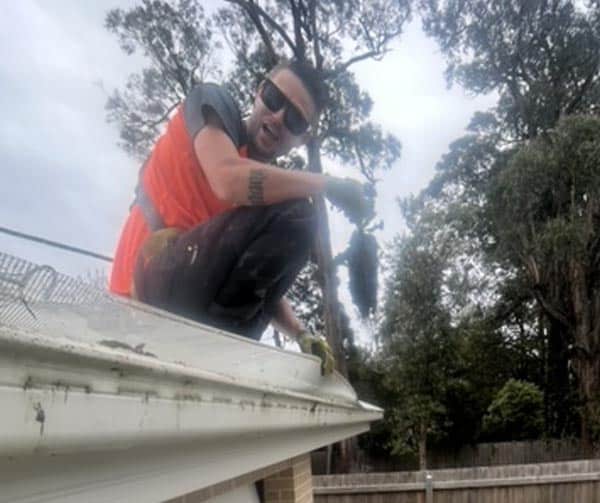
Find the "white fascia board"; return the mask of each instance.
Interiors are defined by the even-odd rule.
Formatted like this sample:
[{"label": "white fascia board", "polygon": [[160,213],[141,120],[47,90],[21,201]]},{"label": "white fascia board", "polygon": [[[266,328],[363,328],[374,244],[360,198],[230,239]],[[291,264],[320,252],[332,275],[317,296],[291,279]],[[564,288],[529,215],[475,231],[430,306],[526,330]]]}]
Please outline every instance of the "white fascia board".
[{"label": "white fascia board", "polygon": [[[171,361],[104,346],[97,342],[0,327],[0,502],[69,501],[161,501],[241,475],[367,430],[370,422],[382,418],[380,409],[352,399],[340,375],[327,379],[320,377],[318,362],[299,354],[292,354],[229,335],[208,331],[199,335],[197,324],[195,337],[206,345],[204,355],[208,369],[202,367],[202,354],[191,357],[195,364]],[[237,356],[245,351],[256,361],[250,365],[233,365],[228,372],[217,372],[209,347],[217,348],[220,341]],[[291,374],[274,383],[284,368]],[[324,382],[326,393],[320,393],[319,381]],[[286,388],[280,381],[293,385]]]}]

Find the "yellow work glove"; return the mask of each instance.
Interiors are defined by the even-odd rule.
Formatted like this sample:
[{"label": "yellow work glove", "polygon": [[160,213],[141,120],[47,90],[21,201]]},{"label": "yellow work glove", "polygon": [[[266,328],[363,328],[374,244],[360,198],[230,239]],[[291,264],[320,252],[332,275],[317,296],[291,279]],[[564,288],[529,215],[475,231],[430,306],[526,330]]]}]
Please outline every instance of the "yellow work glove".
[{"label": "yellow work glove", "polygon": [[327,341],[323,337],[314,335],[307,331],[303,331],[297,336],[297,341],[303,353],[315,355],[321,359],[321,375],[328,375],[332,373],[335,366],[335,362],[332,350]]}]

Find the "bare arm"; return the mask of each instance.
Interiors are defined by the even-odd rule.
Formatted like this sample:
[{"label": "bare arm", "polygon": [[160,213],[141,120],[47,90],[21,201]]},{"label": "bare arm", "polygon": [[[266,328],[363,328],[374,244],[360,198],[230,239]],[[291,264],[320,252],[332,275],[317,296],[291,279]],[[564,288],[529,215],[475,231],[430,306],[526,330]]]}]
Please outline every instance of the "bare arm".
[{"label": "bare arm", "polygon": [[321,373],[324,375],[332,373],[335,367],[335,361],[333,353],[327,341],[322,337],[314,335],[307,331],[303,324],[295,315],[288,301],[283,297],[279,303],[274,317],[271,323],[274,328],[293,338],[298,344],[302,352],[315,355],[321,359]]},{"label": "bare arm", "polygon": [[306,329],[300,320],[296,317],[290,304],[284,296],[279,302],[274,317],[271,322],[272,325],[275,329],[296,340],[298,335]]},{"label": "bare arm", "polygon": [[215,125],[208,123],[196,136],[194,140],[195,153],[202,165],[211,188],[220,199],[236,205],[267,205],[293,199],[310,197],[325,191],[327,179],[325,175],[304,172],[283,170],[260,162],[240,157],[236,147],[224,131]]}]

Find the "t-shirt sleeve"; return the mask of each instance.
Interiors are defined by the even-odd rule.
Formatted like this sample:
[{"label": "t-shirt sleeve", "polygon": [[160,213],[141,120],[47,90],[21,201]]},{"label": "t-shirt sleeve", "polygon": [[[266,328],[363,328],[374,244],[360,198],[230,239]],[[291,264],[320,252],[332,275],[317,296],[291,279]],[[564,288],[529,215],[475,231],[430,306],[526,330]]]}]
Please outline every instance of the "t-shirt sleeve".
[{"label": "t-shirt sleeve", "polygon": [[224,130],[238,148],[244,143],[243,137],[244,133],[240,110],[228,92],[222,87],[217,84],[200,84],[193,88],[190,93],[184,101],[184,117],[187,130],[192,141],[206,123],[206,117],[209,111],[216,113],[220,120]]}]

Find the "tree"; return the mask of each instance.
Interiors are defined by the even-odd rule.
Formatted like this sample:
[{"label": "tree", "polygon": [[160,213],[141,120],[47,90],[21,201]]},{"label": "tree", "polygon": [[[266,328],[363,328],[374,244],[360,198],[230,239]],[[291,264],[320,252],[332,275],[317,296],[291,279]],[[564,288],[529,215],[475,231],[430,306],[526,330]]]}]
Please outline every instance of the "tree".
[{"label": "tree", "polygon": [[[422,198],[436,200],[453,228],[462,235],[478,241],[488,263],[505,277],[502,282],[515,281],[523,286],[521,292],[510,297],[503,295],[497,300],[512,310],[527,309],[536,316],[528,322],[528,332],[536,331],[541,339],[539,347],[544,355],[547,428],[556,434],[564,433],[569,421],[567,390],[571,385],[568,361],[573,361],[569,350],[573,336],[559,319],[548,311],[548,305],[560,305],[568,311],[564,301],[571,296],[568,285],[558,273],[546,286],[544,298],[540,297],[539,286],[518,255],[527,253],[515,243],[508,243],[506,231],[523,217],[522,213],[509,211],[505,218],[500,215],[512,202],[505,200],[502,208],[495,204],[498,186],[519,147],[536,138],[549,136],[562,116],[578,113],[596,113],[600,95],[598,2],[591,2],[587,8],[567,0],[521,2],[510,0],[492,3],[476,0],[453,0],[442,3],[423,1],[425,28],[439,43],[448,61],[447,76],[450,83],[458,83],[472,93],[498,92],[498,105],[488,112],[476,114],[471,123],[470,134],[454,143],[450,151],[438,165],[438,174]],[[524,198],[529,190],[537,187],[539,177],[549,177],[541,165],[536,175],[529,179],[533,186],[522,188]],[[583,445],[589,447],[590,428],[582,424]],[[507,244],[513,246],[514,253],[505,253]]]},{"label": "tree", "polygon": [[483,419],[483,432],[490,438],[497,440],[515,439],[524,440],[539,438],[544,426],[543,411],[543,395],[540,389],[532,383],[510,379],[500,390],[489,407]]},{"label": "tree", "polygon": [[600,150],[600,119],[591,117],[572,117],[560,121],[554,130],[522,147],[497,178],[496,191],[491,199],[500,240],[498,252],[503,253],[520,266],[527,277],[534,296],[546,316],[561,326],[564,336],[570,345],[570,355],[578,381],[582,405],[582,440],[588,448],[600,433],[600,277],[598,273],[600,262],[600,166],[597,161]]},{"label": "tree", "polygon": [[493,115],[493,125],[505,134],[505,138],[515,140],[535,137],[541,132],[553,127],[561,116],[593,110],[597,106],[600,90],[599,59],[600,39],[593,13],[570,0],[501,0],[493,3],[483,0],[451,0],[441,3],[437,0],[422,0],[424,29],[437,40],[448,62],[446,73],[449,83],[456,82],[473,93],[482,94],[495,91],[501,96]]},{"label": "tree", "polygon": [[457,356],[456,333],[450,325],[450,318],[443,304],[443,272],[447,267],[447,261],[450,251],[449,246],[430,247],[422,239],[425,235],[419,233],[396,240],[379,338],[383,341],[379,357],[384,388],[390,396],[386,409],[385,418],[390,434],[390,445],[392,454],[418,453],[420,470],[426,468],[428,441],[442,437],[448,426],[444,396],[455,383],[459,361]]}]

